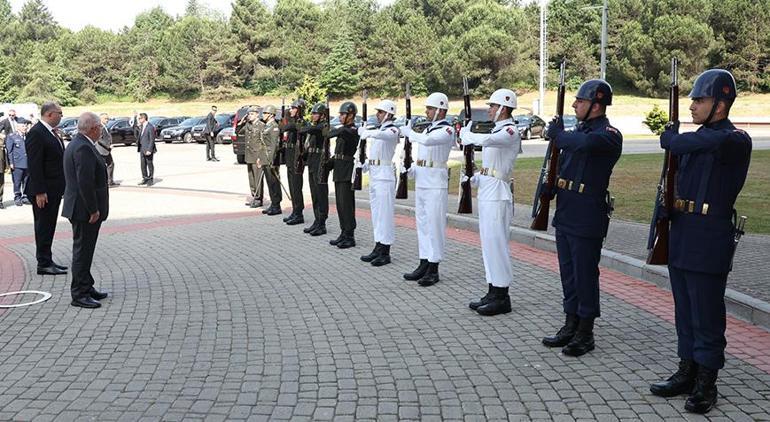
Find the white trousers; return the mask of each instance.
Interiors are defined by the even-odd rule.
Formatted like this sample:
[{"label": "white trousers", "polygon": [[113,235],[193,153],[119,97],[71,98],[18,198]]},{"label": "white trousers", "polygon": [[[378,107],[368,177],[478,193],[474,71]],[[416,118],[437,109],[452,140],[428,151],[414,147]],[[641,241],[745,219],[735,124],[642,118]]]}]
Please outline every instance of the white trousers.
[{"label": "white trousers", "polygon": [[509,232],[513,214],[513,206],[510,200],[491,201],[479,200],[478,204],[479,214],[479,231],[481,242],[486,281],[496,287],[508,287],[513,280],[513,274],[509,246]]},{"label": "white trousers", "polygon": [[418,239],[419,259],[426,259],[430,262],[435,263],[441,262],[443,258],[445,246],[445,234],[447,219],[447,189],[426,189],[417,187],[415,201],[416,211],[416,224]]},{"label": "white trousers", "polygon": [[374,235],[374,241],[387,245],[393,245],[395,236],[394,210],[395,198],[395,182],[383,180],[369,180],[369,191],[371,218]]}]

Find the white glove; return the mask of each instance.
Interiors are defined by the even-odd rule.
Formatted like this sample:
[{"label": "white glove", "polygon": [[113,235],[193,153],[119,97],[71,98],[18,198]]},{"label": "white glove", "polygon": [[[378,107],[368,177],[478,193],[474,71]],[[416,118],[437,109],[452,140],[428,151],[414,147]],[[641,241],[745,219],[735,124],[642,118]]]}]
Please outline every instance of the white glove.
[{"label": "white glove", "polygon": [[461,177],[461,183],[465,183],[470,179],[467,175],[463,173]]},{"label": "white glove", "polygon": [[367,129],[363,126],[362,126],[357,129],[358,136],[363,138],[363,135],[366,133]]},{"label": "white glove", "polygon": [[409,179],[414,179],[415,170],[415,166],[413,165],[408,168],[402,166],[400,170],[401,174],[406,173],[408,178]]},{"label": "white glove", "polygon": [[402,137],[407,137],[411,136],[412,129],[411,127],[411,123],[409,120],[405,125],[400,128],[400,132]]},{"label": "white glove", "polygon": [[362,168],[362,172],[364,173],[368,173],[370,168],[368,161],[366,162],[364,162],[363,165],[359,166]]},{"label": "white glove", "polygon": [[354,162],[355,162],[354,167],[355,169],[362,168],[363,168],[363,163],[362,163],[357,159],[355,159]]},{"label": "white glove", "polygon": [[479,185],[480,179],[479,173],[475,173],[473,177],[470,178],[471,186],[476,187],[480,186]]}]

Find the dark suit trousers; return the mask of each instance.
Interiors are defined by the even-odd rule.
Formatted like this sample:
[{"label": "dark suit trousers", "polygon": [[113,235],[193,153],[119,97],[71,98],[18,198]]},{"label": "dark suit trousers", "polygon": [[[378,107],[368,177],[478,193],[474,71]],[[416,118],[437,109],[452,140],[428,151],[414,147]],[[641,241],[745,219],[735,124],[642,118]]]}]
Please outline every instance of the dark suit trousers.
[{"label": "dark suit trousers", "polygon": [[282,189],[280,185],[280,181],[276,175],[278,171],[279,167],[275,167],[263,165],[262,170],[265,177],[268,190],[272,207],[280,207],[280,203],[282,199]]},{"label": "dark suit trousers", "polygon": [[356,227],[355,212],[355,199],[351,181],[335,181],[335,192],[337,212],[342,233],[352,236]]},{"label": "dark suit trousers", "polygon": [[258,200],[263,200],[263,176],[262,168],[258,167],[256,163],[247,163],[247,171],[249,180],[250,190],[252,197]]},{"label": "dark suit trousers", "polygon": [[206,154],[207,160],[210,159],[215,158],[215,137],[210,135],[210,133],[206,133]]},{"label": "dark suit trousers", "polygon": [[146,181],[154,178],[154,166],[153,162],[154,154],[148,155],[143,154],[145,153],[140,153],[141,156],[140,161],[142,176],[144,181]]},{"label": "dark suit trousers", "polygon": [[585,238],[566,234],[556,229],[556,242],[563,292],[563,309],[565,313],[576,315],[581,318],[596,318],[600,316],[600,310],[599,263],[601,258],[602,238]]},{"label": "dark suit trousers", "polygon": [[12,177],[14,189],[14,199],[17,200],[27,196],[24,193],[24,189],[26,184],[28,180],[28,174],[27,169],[14,168],[12,172]]},{"label": "dark suit trousers", "polygon": [[101,221],[90,225],[88,222],[71,220],[73,235],[72,275],[71,290],[72,299],[82,298],[88,295],[93,288],[94,280],[90,272],[101,223]]},{"label": "dark suit trousers", "polygon": [[33,208],[34,224],[36,247],[36,255],[38,267],[48,267],[52,265],[52,253],[51,249],[56,227],[57,217],[58,219],[60,204],[63,197],[59,196],[48,195],[48,202],[44,208],[39,208],[34,197],[30,198]]}]

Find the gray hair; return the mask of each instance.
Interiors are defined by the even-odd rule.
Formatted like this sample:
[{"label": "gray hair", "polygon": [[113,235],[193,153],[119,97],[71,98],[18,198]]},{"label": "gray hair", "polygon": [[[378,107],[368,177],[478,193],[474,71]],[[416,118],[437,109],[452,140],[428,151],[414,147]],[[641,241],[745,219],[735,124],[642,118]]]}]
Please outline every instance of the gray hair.
[{"label": "gray hair", "polygon": [[43,116],[50,112],[60,109],[60,107],[56,102],[48,101],[50,102],[45,102],[41,107],[41,116]]},{"label": "gray hair", "polygon": [[91,112],[83,112],[79,117],[77,127],[79,133],[85,133],[98,126],[101,125],[100,119],[95,113]]}]

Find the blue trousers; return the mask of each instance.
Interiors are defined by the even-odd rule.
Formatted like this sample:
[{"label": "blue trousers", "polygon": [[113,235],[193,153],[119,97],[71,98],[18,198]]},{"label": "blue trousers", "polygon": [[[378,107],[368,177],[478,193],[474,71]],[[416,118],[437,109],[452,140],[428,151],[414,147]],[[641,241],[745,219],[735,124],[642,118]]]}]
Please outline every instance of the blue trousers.
[{"label": "blue trousers", "polygon": [[14,199],[17,200],[27,196],[23,192],[28,179],[28,174],[27,169],[14,168],[12,172],[12,177],[14,188]]},{"label": "blue trousers", "polygon": [[727,278],[727,274],[708,274],[684,270],[669,266],[669,275],[675,306],[675,318],[678,341],[678,356],[682,359],[691,359],[701,365],[711,369],[721,369],[724,365],[724,352],[726,345],[725,331],[726,327],[726,314],[724,298]]},{"label": "blue trousers", "polygon": [[563,308],[565,313],[576,315],[581,318],[596,318],[600,316],[599,271],[598,265],[601,257],[602,238],[586,238],[565,234],[557,229],[556,234],[556,242],[563,292]]}]

